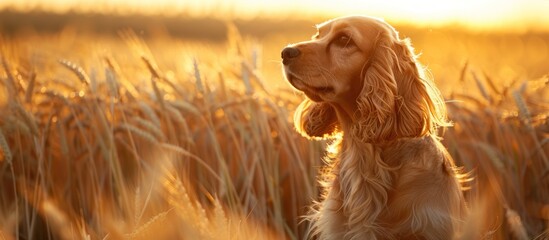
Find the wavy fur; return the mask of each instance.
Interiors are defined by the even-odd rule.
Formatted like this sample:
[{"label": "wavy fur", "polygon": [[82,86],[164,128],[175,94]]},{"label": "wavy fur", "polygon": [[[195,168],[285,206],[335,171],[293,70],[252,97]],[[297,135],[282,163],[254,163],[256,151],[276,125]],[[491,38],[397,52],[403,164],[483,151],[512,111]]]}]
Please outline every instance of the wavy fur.
[{"label": "wavy fur", "polygon": [[[320,201],[313,206],[311,214],[307,218],[312,222],[311,235],[321,239],[450,239],[457,236],[466,211],[459,175],[453,161],[436,136],[437,128],[450,125],[447,119],[444,101],[431,79],[425,77],[424,70],[419,63],[408,40],[399,38],[397,32],[388,24],[378,19],[360,16],[352,16],[332,20],[318,26],[319,32],[314,40],[288,46],[298,50],[299,55],[286,56],[284,65],[289,82],[310,97],[299,106],[294,118],[297,131],[307,137],[315,139],[341,137],[333,143],[338,152],[328,158],[328,167],[320,176],[323,192]],[[315,69],[323,68],[323,74],[315,74]],[[323,82],[308,76],[322,76]],[[340,44],[341,39],[348,39],[348,44]]]}]

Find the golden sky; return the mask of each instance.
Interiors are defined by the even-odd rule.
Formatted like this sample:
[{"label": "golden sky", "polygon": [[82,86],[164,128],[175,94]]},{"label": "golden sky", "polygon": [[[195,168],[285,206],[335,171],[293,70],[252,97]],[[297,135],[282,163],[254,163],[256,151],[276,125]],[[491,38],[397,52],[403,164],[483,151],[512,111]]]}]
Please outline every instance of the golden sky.
[{"label": "golden sky", "polygon": [[86,11],[127,13],[131,12],[172,14],[185,13],[197,15],[212,15],[229,18],[246,18],[258,16],[315,16],[322,15],[335,16],[347,14],[364,14],[378,16],[391,21],[406,22],[423,25],[459,24],[474,28],[528,28],[549,29],[549,0],[361,0],[333,0],[329,1],[321,0],[212,0],[102,0],[89,1],[69,0],[0,0],[0,7],[12,6],[22,9],[37,7],[54,11],[64,11],[71,9]]}]

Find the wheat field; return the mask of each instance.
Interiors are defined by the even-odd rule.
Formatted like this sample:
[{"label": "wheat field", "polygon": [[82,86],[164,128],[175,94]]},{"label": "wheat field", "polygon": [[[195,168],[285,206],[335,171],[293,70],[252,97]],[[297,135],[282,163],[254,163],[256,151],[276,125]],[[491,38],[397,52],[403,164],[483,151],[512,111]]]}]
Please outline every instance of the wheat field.
[{"label": "wheat field", "polygon": [[[116,38],[83,34],[69,30],[54,35],[30,34],[0,38],[0,239],[192,239],[302,239],[308,225],[302,218],[311,202],[318,197],[317,172],[322,167],[325,143],[306,140],[295,132],[292,121],[293,111],[303,97],[286,86],[272,83],[283,80],[274,59],[264,59],[269,51],[279,51],[283,46],[241,35],[235,25],[228,25],[228,38],[220,43],[184,41],[168,36],[145,38],[130,30],[121,30]],[[467,56],[472,61],[449,60],[425,51],[424,58],[434,70],[448,68],[448,75],[438,74],[454,126],[441,131],[443,142],[455,160],[471,177],[466,195],[473,214],[467,221],[463,239],[549,239],[549,77],[537,73],[548,73],[549,69],[534,68],[536,78],[524,73],[530,70],[526,67],[515,72],[525,77],[502,79],[511,70],[495,66],[479,72],[475,56]],[[449,48],[448,43],[433,47]]]}]

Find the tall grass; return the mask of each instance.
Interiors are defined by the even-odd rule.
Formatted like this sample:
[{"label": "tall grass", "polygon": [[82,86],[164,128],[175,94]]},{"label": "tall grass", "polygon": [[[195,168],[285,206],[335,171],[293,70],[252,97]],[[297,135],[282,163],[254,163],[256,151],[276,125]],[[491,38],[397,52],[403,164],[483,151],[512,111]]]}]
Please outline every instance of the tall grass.
[{"label": "tall grass", "polygon": [[449,129],[444,136],[445,144],[456,161],[472,172],[474,177],[467,195],[474,213],[470,220],[470,231],[478,233],[474,238],[517,239],[545,239],[549,237],[548,213],[549,199],[549,82],[548,75],[536,80],[514,81],[506,86],[498,86],[496,81],[486,74],[483,79],[464,65],[464,72],[471,73],[469,78],[464,76],[460,83],[467,85],[476,85],[480,94],[476,97],[470,94],[455,94],[448,98],[462,100],[449,103],[450,118],[455,122],[455,126]]},{"label": "tall grass", "polygon": [[[221,46],[196,45],[191,49],[171,39],[147,43],[131,31],[120,32],[123,42],[61,36],[51,39],[31,35],[25,40],[35,44],[45,40],[45,45],[32,45],[18,39],[2,41],[0,83],[0,235],[7,239],[205,239],[301,239],[307,223],[299,224],[310,203],[317,197],[316,171],[322,164],[323,142],[309,142],[296,134],[290,116],[301,98],[289,90],[272,88],[261,74],[260,53],[257,46],[230,27],[229,41]],[[468,87],[475,86],[481,94],[447,96],[450,114],[455,126],[446,130],[443,141],[457,162],[474,175],[467,194],[474,216],[468,220],[465,239],[543,239],[548,237],[549,203],[549,122],[549,90],[547,78],[516,82],[508,86],[500,86],[488,76],[480,77],[465,65],[458,83]],[[155,51],[153,46],[170,43],[167,53]],[[53,46],[60,41],[71,47]]]},{"label": "tall grass", "polygon": [[320,164],[321,152],[319,144],[306,141],[297,135],[288,119],[297,99],[291,92],[260,87],[261,80],[253,57],[245,57],[239,41],[227,46],[232,55],[220,56],[221,69],[216,69],[200,62],[200,55],[191,61],[191,72],[176,74],[162,71],[144,41],[131,32],[123,32],[122,37],[147,71],[132,74],[115,56],[103,56],[89,71],[76,62],[61,58],[53,70],[39,71],[19,51],[25,46],[15,46],[4,52],[16,52],[12,57],[4,53],[2,87],[9,93],[2,107],[0,145],[2,149],[1,173],[2,191],[0,210],[4,236],[27,239],[40,237],[65,239],[82,238],[147,238],[145,233],[152,231],[155,236],[195,238],[238,239],[256,236],[263,238],[285,237],[298,238],[302,231],[298,224],[307,204],[315,195],[315,167]]}]

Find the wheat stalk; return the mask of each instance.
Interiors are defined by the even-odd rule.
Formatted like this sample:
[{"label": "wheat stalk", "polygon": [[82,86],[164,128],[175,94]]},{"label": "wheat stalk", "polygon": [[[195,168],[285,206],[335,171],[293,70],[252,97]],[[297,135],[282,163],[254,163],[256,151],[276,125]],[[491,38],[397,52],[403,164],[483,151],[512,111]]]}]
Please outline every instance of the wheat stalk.
[{"label": "wheat stalk", "polygon": [[73,72],[77,76],[79,80],[87,86],[89,86],[91,81],[89,77],[81,67],[74,63],[70,61],[63,59],[59,59],[58,62],[65,67]]},{"label": "wheat stalk", "polygon": [[464,61],[466,62],[464,63],[462,68],[460,72],[459,81],[460,82],[463,84],[465,81],[466,74],[468,67],[469,62],[468,61]]},{"label": "wheat stalk", "polygon": [[23,89],[20,84],[14,77],[10,67],[4,56],[2,55],[1,59],[2,61],[2,65],[5,71],[7,76],[7,80],[8,92],[9,96],[8,99],[18,101],[17,97],[21,89],[22,90]]},{"label": "wheat stalk", "polygon": [[204,93],[204,84],[201,77],[200,71],[198,66],[198,62],[195,57],[195,59],[193,59],[193,65],[195,81],[195,85],[199,93]]},{"label": "wheat stalk", "polygon": [[475,82],[483,97],[485,99],[490,103],[492,103],[492,99],[488,92],[480,80],[477,76],[475,72],[473,71],[471,71],[471,73]]},{"label": "wheat stalk", "polygon": [[158,139],[161,141],[165,141],[166,139],[166,137],[160,128],[160,126],[155,124],[152,122],[142,118],[138,117],[134,117],[132,120],[136,122],[145,129],[149,132],[154,134],[156,137],[156,139]]},{"label": "wheat stalk", "polygon": [[0,149],[2,150],[3,154],[4,157],[0,159],[1,160],[6,160],[7,163],[10,164],[12,163],[12,159],[13,157],[11,152],[7,141],[3,133],[2,129],[0,129]]},{"label": "wheat stalk", "polygon": [[33,72],[32,72],[30,77],[30,81],[27,87],[25,94],[25,101],[26,103],[30,103],[32,102],[32,98],[35,85],[36,81],[36,74]]},{"label": "wheat stalk", "polygon": [[153,79],[160,79],[161,77],[159,69],[158,71],[158,66],[150,59],[145,56],[141,56],[142,59],[145,63],[147,67],[147,68],[151,73],[153,77]]},{"label": "wheat stalk", "polygon": [[52,225],[53,229],[56,229],[60,235],[61,239],[69,240],[70,239],[74,239],[74,234],[70,230],[69,226],[72,226],[70,219],[66,216],[65,212],[60,209],[59,207],[49,200],[44,200],[40,205],[40,209],[43,215],[48,219],[48,223]]},{"label": "wheat stalk", "polygon": [[184,111],[187,112],[191,113],[193,115],[198,116],[202,116],[202,114],[200,110],[197,107],[190,103],[186,101],[182,100],[178,101],[174,101],[170,102],[171,105]]},{"label": "wheat stalk", "polygon": [[208,229],[209,221],[202,206],[196,201],[194,206],[193,203],[181,181],[175,175],[168,174],[166,177],[166,181],[164,181],[164,186],[167,191],[168,195],[168,200],[169,204],[173,207],[181,218],[186,222],[192,225],[193,229],[196,229],[202,238],[208,236]]},{"label": "wheat stalk", "polygon": [[130,233],[125,235],[126,238],[133,239],[143,235],[147,234],[147,232],[155,226],[159,226],[159,224],[161,224],[166,221],[167,215],[173,210],[171,209],[168,210],[160,213],[151,218],[151,219]]},{"label": "wheat stalk", "polygon": [[[534,128],[532,124],[532,119],[530,111],[520,93],[525,90],[513,91],[513,96],[516,104],[519,110],[519,114],[525,123],[526,126],[531,137],[534,141],[536,149],[541,149],[542,145],[539,140],[537,136]],[[545,166],[545,172],[549,171],[549,157],[543,152],[540,153],[542,159]],[[521,89],[525,88],[526,83],[524,83]]]},{"label": "wheat stalk", "polygon": [[245,86],[246,91],[245,91],[247,95],[252,95],[254,91],[253,87],[252,87],[250,78],[248,68],[247,70],[246,66],[244,62],[241,63],[242,67],[242,72],[241,77]]},{"label": "wheat stalk", "polygon": [[508,208],[505,213],[507,222],[511,231],[516,240],[526,240],[530,239],[520,217],[517,212],[513,210]]},{"label": "wheat stalk", "polygon": [[18,131],[24,135],[27,135],[31,133],[30,128],[22,121],[21,121],[14,116],[10,115],[6,117],[6,122],[4,126],[2,128],[5,132],[9,133],[13,131]]},{"label": "wheat stalk", "polygon": [[140,110],[147,116],[147,118],[151,120],[154,124],[155,125],[159,127],[161,124],[160,125],[160,120],[158,116],[154,110],[146,103],[142,101],[139,101]]},{"label": "wheat stalk", "polygon": [[[179,125],[183,125],[186,126],[187,124],[186,120],[185,119],[181,113],[174,107],[173,106],[172,102],[170,102],[169,105],[167,105],[166,109],[170,115],[172,119],[174,119]],[[186,135],[187,131],[186,132],[182,134],[185,135]]]},{"label": "wheat stalk", "polygon": [[160,143],[156,144],[162,149],[164,150],[168,150],[179,154],[183,156],[188,157],[194,160],[204,167],[213,177],[219,181],[222,181],[222,179],[211,167],[211,166],[195,155],[188,151],[182,148],[181,147],[166,143]]},{"label": "wheat stalk", "polygon": [[229,232],[229,223],[227,217],[223,208],[220,202],[217,198],[210,200],[212,201],[214,205],[213,218],[212,225],[214,226],[213,230],[214,232],[213,237],[216,239],[230,239],[230,234],[228,237],[227,234],[231,232]]},{"label": "wheat stalk", "polygon": [[131,125],[127,123],[122,123],[115,127],[115,131],[117,131],[117,129],[121,129],[126,130],[150,142],[151,143],[156,143],[159,141],[158,140],[154,135],[139,128],[135,126]]},{"label": "wheat stalk", "polygon": [[38,136],[39,132],[39,128],[34,117],[28,112],[23,108],[23,106],[18,103],[15,103],[11,105],[22,119],[24,123],[28,126],[30,130],[33,135]]},{"label": "wheat stalk", "polygon": [[108,88],[112,95],[113,96],[118,99],[119,97],[120,99],[120,87],[116,78],[116,74],[115,73],[112,69],[108,68],[105,68],[106,81],[107,83]]}]

